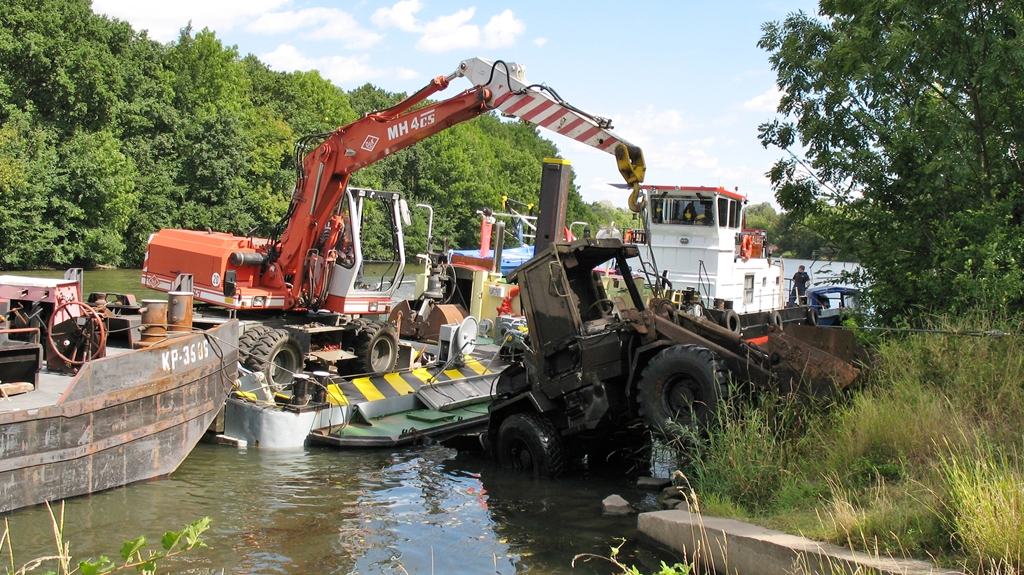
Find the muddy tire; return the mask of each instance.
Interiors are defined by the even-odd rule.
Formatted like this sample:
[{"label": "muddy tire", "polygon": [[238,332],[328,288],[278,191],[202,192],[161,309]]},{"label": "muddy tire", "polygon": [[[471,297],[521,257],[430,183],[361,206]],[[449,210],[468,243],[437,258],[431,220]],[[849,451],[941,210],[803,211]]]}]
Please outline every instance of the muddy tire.
[{"label": "muddy tire", "polygon": [[517,413],[510,416],[503,421],[499,429],[496,445],[497,459],[502,467],[531,473],[535,477],[555,478],[564,473],[568,464],[568,459],[562,439],[552,424],[546,419],[539,415],[531,413]]},{"label": "muddy tire", "polygon": [[238,343],[239,353],[244,366],[257,344],[264,335],[273,329],[269,327],[261,324],[246,325],[244,332],[239,336]]},{"label": "muddy tire", "polygon": [[638,397],[639,411],[649,429],[655,434],[669,440],[677,439],[693,430],[704,430],[717,410],[719,401],[725,397],[728,391],[727,375],[710,350],[696,345],[687,344],[669,347],[658,353],[643,370],[638,387]]},{"label": "muddy tire", "polygon": [[774,326],[780,330],[784,329],[783,328],[783,321],[782,317],[780,313],[776,311],[773,311],[768,314],[767,321],[768,326]]},{"label": "muddy tire", "polygon": [[263,371],[269,384],[275,387],[281,387],[291,383],[293,374],[302,372],[304,367],[304,354],[296,340],[284,329],[268,329],[255,344],[243,364],[247,368],[253,371]]},{"label": "muddy tire", "polygon": [[361,325],[357,329],[353,342],[353,350],[357,358],[351,361],[355,364],[353,368],[357,373],[384,374],[393,371],[398,359],[398,337],[395,328],[389,324],[368,320],[358,320]]}]

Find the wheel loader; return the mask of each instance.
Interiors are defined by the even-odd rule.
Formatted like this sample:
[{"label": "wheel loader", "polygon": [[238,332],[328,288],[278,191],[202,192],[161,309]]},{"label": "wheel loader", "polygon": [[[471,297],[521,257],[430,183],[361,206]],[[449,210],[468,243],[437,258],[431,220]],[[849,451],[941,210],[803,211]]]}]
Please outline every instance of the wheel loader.
[{"label": "wheel loader", "polygon": [[[730,391],[743,388],[823,396],[850,386],[861,372],[854,362],[861,354],[849,332],[788,324],[783,332],[778,325],[749,326],[739,333],[723,327],[692,308],[685,313],[669,300],[652,298],[645,302],[631,270],[642,269],[637,246],[614,239],[588,239],[555,243],[512,272],[508,281],[518,284],[529,333],[521,360],[504,369],[496,384],[498,399],[490,406],[488,426],[482,440],[503,466],[532,471],[535,475],[553,477],[562,474],[583,454],[594,456],[609,448],[619,436],[635,437],[649,433],[669,439],[707,426]],[[610,294],[604,285],[612,283],[622,287]],[[609,272],[620,280],[607,282]]]}]

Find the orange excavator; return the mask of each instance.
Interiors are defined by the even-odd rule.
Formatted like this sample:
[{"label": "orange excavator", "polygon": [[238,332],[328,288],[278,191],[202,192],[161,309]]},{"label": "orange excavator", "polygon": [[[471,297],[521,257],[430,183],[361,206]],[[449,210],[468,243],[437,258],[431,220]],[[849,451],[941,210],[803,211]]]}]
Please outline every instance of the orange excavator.
[{"label": "orange excavator", "polygon": [[[371,113],[330,133],[308,136],[296,143],[297,180],[288,212],[271,238],[257,238],[210,231],[163,229],[150,238],[142,274],[142,284],[160,291],[191,291],[196,300],[223,308],[247,322],[239,343],[247,368],[264,372],[272,382],[287,382],[291,373],[301,371],[306,361],[337,365],[347,372],[386,373],[397,363],[398,341],[394,328],[374,318],[388,313],[405,268],[403,225],[409,225],[409,207],[397,193],[348,187],[353,172],[452,126],[494,110],[528,121],[614,155],[621,173],[637,198],[645,169],[641,149],[613,135],[610,121],[587,113],[568,104],[547,86],[528,83],[523,65],[475,58],[461,62],[454,73],[440,77],[390,109]],[[364,259],[362,224],[370,216],[377,220],[391,219],[391,238],[374,237],[375,253],[394,253],[394,262]],[[474,86],[448,99],[423,105],[426,100],[462,76]]]}]

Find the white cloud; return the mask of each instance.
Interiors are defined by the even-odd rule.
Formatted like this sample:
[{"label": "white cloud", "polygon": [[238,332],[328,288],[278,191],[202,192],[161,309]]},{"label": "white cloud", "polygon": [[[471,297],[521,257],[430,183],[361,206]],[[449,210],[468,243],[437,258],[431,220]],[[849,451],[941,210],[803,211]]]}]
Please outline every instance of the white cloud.
[{"label": "white cloud", "polygon": [[418,49],[433,53],[439,53],[458,48],[466,48],[480,46],[481,38],[479,27],[465,24],[474,16],[475,8],[468,9],[460,10],[451,15],[441,16],[423,26],[423,35],[416,45]]},{"label": "white cloud", "polygon": [[506,9],[500,14],[492,17],[488,23],[484,28],[484,47],[493,48],[510,46],[514,44],[517,37],[525,32],[526,26],[524,22],[515,18],[514,14],[510,9]]},{"label": "white cloud", "polygon": [[618,116],[614,117],[615,132],[624,136],[628,134],[678,134],[691,127],[680,111],[673,109],[658,110],[652,105],[648,105],[645,109],[638,110],[629,116]]},{"label": "white cloud", "polygon": [[205,27],[220,32],[235,27],[263,14],[287,4],[290,0],[177,0],[173,2],[141,2],[137,0],[93,0],[92,7],[94,12],[127,21],[137,30],[147,29],[151,38],[164,42],[176,40],[180,32],[191,20],[194,30],[200,30]]},{"label": "white cloud", "polygon": [[376,25],[382,28],[394,27],[407,32],[419,32],[420,29],[416,22],[415,13],[421,10],[423,6],[419,0],[402,0],[390,8],[381,8],[376,11],[371,18],[372,22]]},{"label": "white cloud", "polygon": [[517,38],[525,32],[526,26],[524,22],[516,18],[511,10],[507,9],[491,18],[481,31],[479,26],[471,23],[476,11],[474,7],[459,10],[451,14],[439,16],[433,20],[425,23],[418,20],[416,15],[423,7],[421,0],[401,0],[389,8],[381,8],[375,11],[371,18],[372,23],[383,29],[394,28],[407,32],[421,35],[416,45],[417,49],[425,52],[438,53],[460,48],[484,47],[488,48],[509,46],[514,44]]},{"label": "white cloud", "polygon": [[764,112],[776,112],[782,93],[777,86],[773,86],[765,92],[745,102],[741,105],[744,110]]},{"label": "white cloud", "polygon": [[272,52],[259,55],[260,59],[273,69],[288,72],[296,70],[318,70],[322,76],[341,86],[353,86],[379,78],[395,78],[404,80],[413,79],[419,75],[414,71],[406,68],[379,68],[371,65],[368,56],[345,57],[341,56],[331,56],[320,58],[310,58],[292,45],[282,44]]},{"label": "white cloud", "polygon": [[533,39],[533,43],[539,47],[543,46],[548,42],[547,38],[540,37]]},{"label": "white cloud", "polygon": [[366,48],[380,41],[384,37],[374,32],[363,29],[350,14],[333,8],[321,8],[317,7],[303,10],[265,13],[245,28],[249,31],[256,33],[277,34],[300,31],[303,38],[318,40],[344,40],[343,45],[350,49]]}]

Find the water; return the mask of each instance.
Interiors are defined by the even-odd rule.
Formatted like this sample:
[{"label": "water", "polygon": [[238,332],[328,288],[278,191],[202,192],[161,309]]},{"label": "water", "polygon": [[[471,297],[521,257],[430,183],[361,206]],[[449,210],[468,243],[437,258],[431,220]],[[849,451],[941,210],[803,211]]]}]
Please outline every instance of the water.
[{"label": "water", "polygon": [[[164,530],[178,528],[204,516],[212,517],[212,529],[203,537],[210,548],[195,550],[174,563],[172,572],[269,574],[286,573],[438,573],[614,573],[607,564],[590,563],[572,570],[571,559],[580,552],[606,555],[618,536],[629,539],[621,557],[649,572],[664,557],[636,544],[636,517],[608,517],[601,515],[600,500],[616,492],[632,502],[651,505],[654,498],[631,487],[632,480],[621,474],[539,481],[506,472],[480,456],[435,446],[389,451],[341,451],[321,449],[274,451],[201,444],[172,476],[67,501],[65,511],[67,536],[74,557],[116,556],[122,541],[144,533],[155,546]],[[9,515],[18,562],[53,552],[52,533],[45,507],[34,507]]]},{"label": "water", "polygon": [[[400,450],[343,451],[319,448],[279,451],[200,444],[173,475],[67,501],[65,512],[66,537],[77,560],[100,556],[117,557],[122,541],[145,534],[155,550],[162,534],[209,515],[213,525],[204,538],[210,548],[194,550],[166,565],[161,572],[258,574],[437,573],[612,573],[616,570],[602,561],[571,568],[572,557],[582,552],[606,556],[619,537],[628,539],[619,558],[645,572],[655,571],[661,560],[676,560],[636,543],[636,517],[606,517],[601,514],[601,500],[615,492],[643,510],[654,509],[654,495],[634,489],[635,479],[622,472],[584,475],[557,480],[538,480],[505,471],[481,456],[434,445]],[[53,554],[53,535],[45,506],[16,511],[8,516],[18,565],[35,557]],[[135,293],[137,297],[162,297],[138,284],[139,270],[104,270],[85,273],[86,290]]]}]

